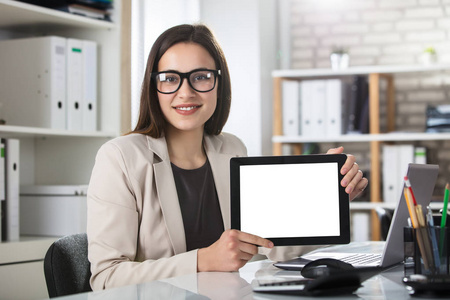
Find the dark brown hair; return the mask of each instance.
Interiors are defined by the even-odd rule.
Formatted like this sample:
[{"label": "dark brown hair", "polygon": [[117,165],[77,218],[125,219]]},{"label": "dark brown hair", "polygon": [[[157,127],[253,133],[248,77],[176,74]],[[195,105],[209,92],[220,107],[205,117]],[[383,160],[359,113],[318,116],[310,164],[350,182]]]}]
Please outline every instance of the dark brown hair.
[{"label": "dark brown hair", "polygon": [[216,68],[221,71],[221,76],[218,77],[217,104],[214,112],[210,119],[206,122],[204,127],[205,133],[215,135],[220,134],[228,118],[231,102],[231,88],[229,72],[224,53],[210,29],[204,25],[199,24],[195,25],[188,25],[186,24],[173,27],[167,30],[158,37],[151,49],[148,59],[141,92],[139,117],[136,127],[131,133],[141,133],[156,138],[163,136],[165,131],[166,123],[159,104],[157,92],[154,80],[150,77],[152,72],[157,72],[158,64],[162,56],[169,48],[178,43],[185,42],[198,44],[206,49],[215,61]]}]

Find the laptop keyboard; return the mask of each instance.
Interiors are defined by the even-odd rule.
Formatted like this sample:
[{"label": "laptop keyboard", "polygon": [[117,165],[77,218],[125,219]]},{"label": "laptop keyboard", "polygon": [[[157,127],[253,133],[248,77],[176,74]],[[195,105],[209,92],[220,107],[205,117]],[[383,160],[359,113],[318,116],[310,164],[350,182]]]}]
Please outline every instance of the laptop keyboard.
[{"label": "laptop keyboard", "polygon": [[343,257],[341,260],[347,263],[354,265],[367,266],[376,265],[380,265],[381,263],[381,254],[353,254],[346,257]]},{"label": "laptop keyboard", "polygon": [[309,254],[302,257],[311,260],[315,260],[321,258],[335,258],[350,264],[354,266],[381,266],[381,261],[382,255],[377,253],[328,253],[320,252],[322,253],[317,253]]}]

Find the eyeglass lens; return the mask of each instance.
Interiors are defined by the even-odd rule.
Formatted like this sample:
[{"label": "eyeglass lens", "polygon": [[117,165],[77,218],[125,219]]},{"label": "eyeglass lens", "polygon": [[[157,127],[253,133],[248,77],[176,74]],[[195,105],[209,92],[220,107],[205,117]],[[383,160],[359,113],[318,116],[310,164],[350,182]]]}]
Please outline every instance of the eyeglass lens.
[{"label": "eyeglass lens", "polygon": [[[205,92],[209,91],[213,89],[215,85],[215,75],[213,72],[206,70],[200,70],[190,74],[188,78],[190,86],[195,90],[201,92]],[[166,93],[171,93],[176,91],[180,87],[182,83],[182,79],[180,75],[176,73],[166,72],[168,73],[161,73],[156,76],[157,88],[159,92]]]}]

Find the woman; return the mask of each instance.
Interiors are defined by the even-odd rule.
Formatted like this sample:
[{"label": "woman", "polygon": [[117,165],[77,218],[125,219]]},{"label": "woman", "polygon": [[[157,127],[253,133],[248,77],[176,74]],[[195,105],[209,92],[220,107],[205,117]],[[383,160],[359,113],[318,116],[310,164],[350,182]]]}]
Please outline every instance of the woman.
[{"label": "woman", "polygon": [[[157,39],[150,52],[143,84],[138,124],[131,134],[107,142],[98,152],[88,191],[88,222],[89,256],[92,271],[91,286],[95,290],[137,283],[204,271],[236,271],[258,252],[258,246],[270,249],[274,246],[269,240],[250,234],[230,229],[229,200],[229,161],[231,157],[247,155],[244,143],[234,136],[221,132],[230,111],[231,91],[229,73],[224,54],[210,30],[204,25],[180,25],[167,30]],[[345,176],[342,183],[352,198],[365,188],[367,181],[359,170],[353,156],[349,155],[346,163],[341,171]],[[343,147],[328,152],[341,154]]]}]

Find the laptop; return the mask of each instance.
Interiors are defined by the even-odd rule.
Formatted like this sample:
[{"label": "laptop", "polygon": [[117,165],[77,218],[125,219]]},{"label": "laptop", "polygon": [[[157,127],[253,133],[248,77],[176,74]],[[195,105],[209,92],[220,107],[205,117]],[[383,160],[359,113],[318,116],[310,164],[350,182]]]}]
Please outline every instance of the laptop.
[{"label": "laptop", "polygon": [[[274,266],[282,269],[291,270],[301,270],[305,264],[310,261],[322,258],[335,258],[351,264],[356,268],[365,267],[380,267],[385,268],[404,261],[403,228],[408,226],[409,213],[403,193],[403,191],[394,213],[386,241],[383,248],[382,253],[350,253],[340,252],[315,251],[294,259],[275,263]],[[416,164],[409,164],[407,174],[415,195],[417,203],[425,207],[428,205],[431,199],[438,173],[438,165]]]}]

